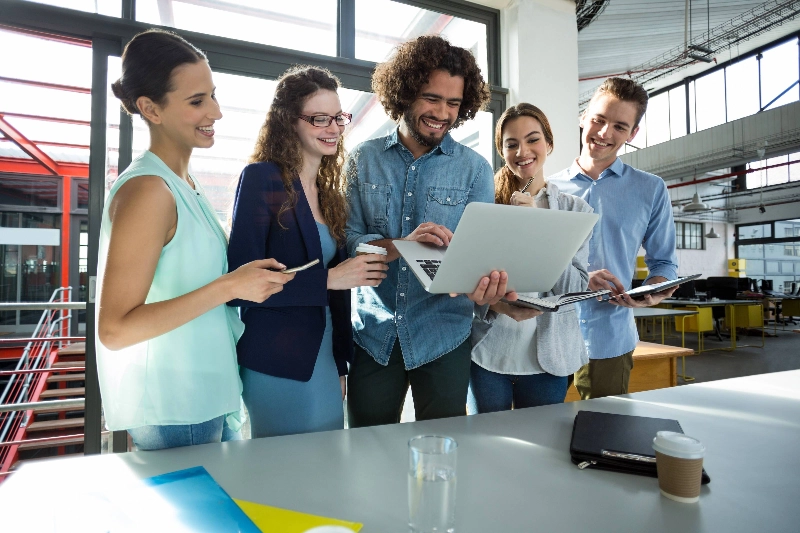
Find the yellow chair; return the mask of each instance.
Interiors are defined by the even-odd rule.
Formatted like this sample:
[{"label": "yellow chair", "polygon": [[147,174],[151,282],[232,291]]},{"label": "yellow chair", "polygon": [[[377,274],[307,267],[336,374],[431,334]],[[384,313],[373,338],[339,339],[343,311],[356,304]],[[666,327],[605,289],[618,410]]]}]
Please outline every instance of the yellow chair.
[{"label": "yellow chair", "polygon": [[759,328],[762,332],[762,343],[760,347],[764,348],[765,340],[765,331],[763,315],[763,307],[761,303],[749,305],[727,305],[725,309],[725,325],[731,332],[733,349],[736,345],[736,333],[735,329],[742,328]]},{"label": "yellow chair", "polygon": [[800,316],[800,299],[784,299],[782,302],[782,314],[785,324],[788,317]]},{"label": "yellow chair", "polygon": [[675,330],[682,332],[682,347],[684,344],[684,339],[685,332],[698,332],[698,353],[704,351],[704,338],[703,333],[709,331],[714,331],[714,322],[711,307],[687,306],[684,307],[674,307],[675,310],[682,310],[697,311],[698,314],[678,317],[675,317]]}]

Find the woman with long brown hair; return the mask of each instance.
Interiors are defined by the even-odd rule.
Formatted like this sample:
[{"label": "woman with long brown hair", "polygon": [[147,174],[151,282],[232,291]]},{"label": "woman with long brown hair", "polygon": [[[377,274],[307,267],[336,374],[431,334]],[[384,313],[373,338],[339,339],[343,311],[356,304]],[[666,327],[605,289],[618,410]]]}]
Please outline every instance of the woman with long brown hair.
[{"label": "woman with long brown hair", "polygon": [[236,194],[228,256],[230,269],[258,258],[273,257],[292,268],[317,259],[320,263],[299,272],[285,287],[281,298],[259,304],[237,299],[228,305],[240,306],[246,331],[237,345],[244,402],[250,414],[253,438],[344,428],[342,401],[346,393],[347,363],[352,360],[353,347],[350,317],[350,288],[364,285],[377,286],[386,275],[384,258],[373,254],[347,259],[344,229],[348,214],[342,168],[344,160],[343,133],[352,116],[342,111],[337,91],[340,83],[327,69],[305,66],[291,68],[281,76],[249,165],[242,172]]},{"label": "woman with long brown hair", "polygon": [[[495,305],[478,307],[472,330],[472,361],[470,377],[469,411],[480,413],[543,405],[562,402],[566,394],[568,376],[589,361],[573,305],[565,306],[556,312],[546,313],[499,302]],[[593,209],[580,198],[561,192],[544,178],[544,164],[553,147],[553,134],[547,117],[538,107],[526,103],[521,103],[506,110],[496,124],[495,145],[506,164],[495,174],[496,202],[524,207],[589,212]],[[588,237],[551,290],[542,296],[587,290],[588,278],[587,267],[589,238]]]}]

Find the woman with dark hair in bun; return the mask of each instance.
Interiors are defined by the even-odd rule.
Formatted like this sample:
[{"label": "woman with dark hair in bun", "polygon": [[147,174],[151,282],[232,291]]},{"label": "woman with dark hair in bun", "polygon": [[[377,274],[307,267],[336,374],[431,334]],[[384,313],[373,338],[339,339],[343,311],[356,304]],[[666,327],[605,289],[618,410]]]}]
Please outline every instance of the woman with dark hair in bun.
[{"label": "woman with dark hair in bun", "polygon": [[241,383],[238,374],[235,346],[244,326],[226,302],[233,299],[262,302],[280,290],[294,275],[271,271],[286,268],[272,258],[250,262],[227,274],[227,237],[198,181],[189,173],[189,160],[194,148],[208,148],[214,144],[214,123],[222,117],[216,98],[211,71],[203,53],[176,34],[154,29],[135,36],[125,48],[122,58],[122,77],[111,86],[127,113],[140,115],[148,125],[151,145],[118,178],[107,197],[102,221],[98,270],[97,360],[106,424],[110,430],[127,430],[140,451],[220,441],[226,416],[237,417],[240,405]]}]

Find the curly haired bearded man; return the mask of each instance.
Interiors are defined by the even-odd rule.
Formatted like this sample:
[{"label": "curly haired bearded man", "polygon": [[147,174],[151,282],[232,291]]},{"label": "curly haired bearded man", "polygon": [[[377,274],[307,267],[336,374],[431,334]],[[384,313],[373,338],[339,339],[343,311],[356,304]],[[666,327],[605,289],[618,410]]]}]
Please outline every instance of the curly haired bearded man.
[{"label": "curly haired bearded man", "polygon": [[507,275],[496,272],[480,280],[473,294],[455,296],[427,293],[392,245],[392,239],[405,239],[447,247],[466,205],[472,201],[494,203],[493,171],[485,158],[451,138],[449,131],[474,118],[490,99],[490,92],[471,53],[437,36],[423,36],[399,46],[392,58],[376,67],[371,87],[389,116],[399,124],[390,135],[361,143],[351,154],[346,165],[350,214],[346,229],[348,250],[352,255],[359,244],[368,243],[387,248],[390,268],[380,287],[360,287],[356,293],[356,312],[353,317],[355,356],[348,380],[348,417],[350,428],[399,422],[407,389],[411,386],[417,420],[464,415],[469,377],[471,348],[469,342],[473,304],[497,303],[506,291]]}]

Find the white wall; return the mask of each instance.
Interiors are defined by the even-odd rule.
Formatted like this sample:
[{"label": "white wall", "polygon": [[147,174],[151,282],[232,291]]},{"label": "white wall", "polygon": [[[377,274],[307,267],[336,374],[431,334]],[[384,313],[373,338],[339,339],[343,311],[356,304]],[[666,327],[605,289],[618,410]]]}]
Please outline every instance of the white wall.
[{"label": "white wall", "polygon": [[502,84],[509,89],[509,106],[525,101],[541,108],[547,116],[553,130],[555,148],[545,164],[545,176],[553,174],[569,166],[579,153],[579,132],[577,111],[578,91],[578,35],[575,14],[575,2],[570,0],[512,0],[501,10]]}]

